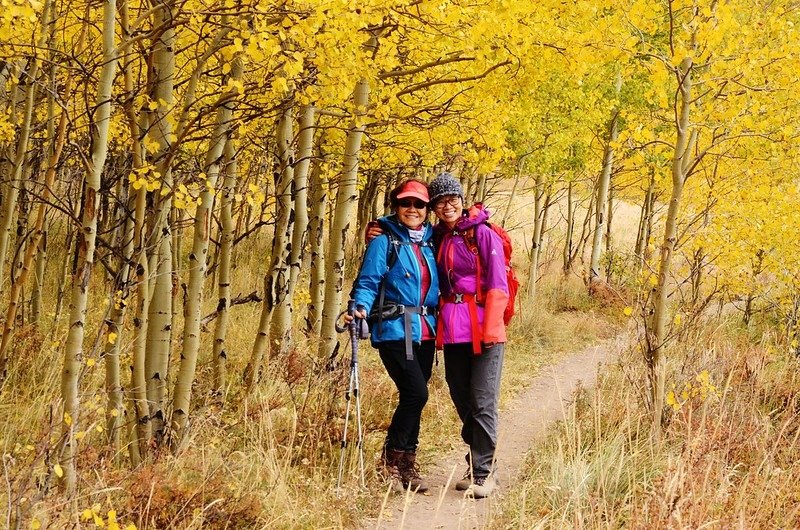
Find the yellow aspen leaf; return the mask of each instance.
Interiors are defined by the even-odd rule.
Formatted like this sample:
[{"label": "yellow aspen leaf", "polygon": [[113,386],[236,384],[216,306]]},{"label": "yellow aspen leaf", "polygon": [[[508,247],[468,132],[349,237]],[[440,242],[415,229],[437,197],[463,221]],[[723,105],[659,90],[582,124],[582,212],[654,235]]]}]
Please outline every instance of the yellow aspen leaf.
[{"label": "yellow aspen leaf", "polygon": [[80,431],[76,433],[75,434],[75,439],[80,441],[81,440],[85,437],[86,433],[85,431]]},{"label": "yellow aspen leaf", "polygon": [[91,520],[93,516],[92,514],[92,510],[87,508],[88,509],[83,510],[82,514],[81,515],[81,520],[83,521],[87,521]]},{"label": "yellow aspen leaf", "polygon": [[41,522],[36,518],[31,519],[30,527],[31,529],[36,530],[40,529],[42,525],[41,526]]},{"label": "yellow aspen leaf", "polygon": [[119,415],[119,411],[115,408],[110,411],[110,415],[113,417],[118,417]]},{"label": "yellow aspen leaf", "polygon": [[627,316],[631,316],[633,312],[633,308],[631,307],[625,307],[623,311],[624,315]]},{"label": "yellow aspen leaf", "polygon": [[148,106],[149,110],[154,111],[158,108],[158,102],[154,101],[151,101]]},{"label": "yellow aspen leaf", "polygon": [[89,358],[86,362],[87,367],[93,367],[96,363],[95,359]]},{"label": "yellow aspen leaf", "polygon": [[64,415],[63,420],[66,425],[69,426],[71,425],[73,421],[71,416],[69,412],[64,412]]},{"label": "yellow aspen leaf", "polygon": [[108,334],[108,338],[107,339],[109,344],[115,344],[118,337],[118,335],[116,332],[112,332]]},{"label": "yellow aspen leaf", "polygon": [[99,433],[101,433],[104,431],[104,427],[101,425],[99,424],[95,426],[95,430]]},{"label": "yellow aspen leaf", "polygon": [[64,476],[64,472],[62,467],[58,464],[57,463],[54,467],[54,471],[56,475],[60,478]]},{"label": "yellow aspen leaf", "polygon": [[228,74],[231,70],[231,65],[229,62],[225,62],[222,67],[222,73],[224,74]]},{"label": "yellow aspen leaf", "polygon": [[682,321],[682,317],[681,314],[676,314],[674,318],[674,324],[676,325],[680,325]]},{"label": "yellow aspen leaf", "polygon": [[680,409],[680,404],[677,402],[676,397],[674,391],[669,391],[666,396],[666,404],[676,410]]}]

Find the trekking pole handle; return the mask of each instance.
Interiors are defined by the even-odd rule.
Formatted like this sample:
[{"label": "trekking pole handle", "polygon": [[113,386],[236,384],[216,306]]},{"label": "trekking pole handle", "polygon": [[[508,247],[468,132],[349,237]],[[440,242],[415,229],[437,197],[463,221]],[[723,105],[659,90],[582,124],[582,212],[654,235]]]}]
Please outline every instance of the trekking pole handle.
[{"label": "trekking pole handle", "polygon": [[[369,328],[365,319],[358,316],[356,304],[355,300],[350,299],[348,303],[347,309],[338,315],[335,324],[335,328],[338,333],[349,332],[351,339],[360,340],[369,338]],[[339,321],[345,315],[352,317],[349,322],[345,321],[343,325],[339,325]]]}]

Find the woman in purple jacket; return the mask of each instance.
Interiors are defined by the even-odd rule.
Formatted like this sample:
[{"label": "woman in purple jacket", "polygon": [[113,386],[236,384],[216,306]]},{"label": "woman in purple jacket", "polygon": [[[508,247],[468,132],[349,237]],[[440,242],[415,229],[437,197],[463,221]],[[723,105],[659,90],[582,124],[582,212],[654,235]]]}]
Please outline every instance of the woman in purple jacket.
[{"label": "woman in purple jacket", "polygon": [[467,490],[475,499],[489,496],[495,488],[494,459],[498,429],[498,400],[506,334],[503,316],[509,298],[504,253],[501,238],[486,224],[490,213],[479,204],[465,210],[463,189],[459,181],[449,173],[441,173],[429,183],[430,204],[440,222],[434,227],[437,250],[437,264],[441,296],[439,321],[437,331],[437,345],[444,346],[445,374],[452,400],[462,422],[461,437],[470,449],[465,457],[469,466],[463,478],[456,483],[456,490]]}]

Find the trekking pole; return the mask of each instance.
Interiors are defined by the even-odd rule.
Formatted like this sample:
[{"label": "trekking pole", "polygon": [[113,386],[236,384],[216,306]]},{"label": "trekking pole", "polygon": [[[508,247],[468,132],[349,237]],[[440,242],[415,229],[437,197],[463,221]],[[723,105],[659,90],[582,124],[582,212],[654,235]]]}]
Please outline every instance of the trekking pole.
[{"label": "trekking pole", "polygon": [[365,321],[355,316],[356,309],[354,300],[349,300],[347,311],[339,315],[340,317],[346,313],[353,319],[344,326],[335,325],[337,332],[349,331],[351,346],[351,359],[348,389],[345,394],[346,406],[345,418],[341,443],[337,485],[338,491],[341,487],[344,465],[345,451],[347,447],[347,438],[351,407],[351,397],[355,399],[357,435],[356,445],[358,449],[360,480],[361,487],[365,487],[365,478],[363,454],[363,435],[361,419],[360,394],[358,367],[358,341],[368,337],[368,329]]}]

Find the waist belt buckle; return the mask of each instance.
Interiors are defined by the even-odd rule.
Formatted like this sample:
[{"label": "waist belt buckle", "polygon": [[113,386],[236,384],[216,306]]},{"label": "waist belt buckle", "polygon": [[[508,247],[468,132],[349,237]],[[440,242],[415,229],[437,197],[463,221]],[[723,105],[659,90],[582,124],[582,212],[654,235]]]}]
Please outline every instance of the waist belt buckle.
[{"label": "waist belt buckle", "polygon": [[420,313],[421,316],[428,316],[429,313],[428,308],[427,306],[421,306]]},{"label": "waist belt buckle", "polygon": [[463,303],[464,301],[463,296],[464,298],[464,294],[462,293],[454,293],[454,303]]}]

